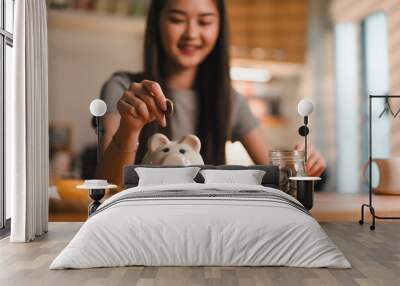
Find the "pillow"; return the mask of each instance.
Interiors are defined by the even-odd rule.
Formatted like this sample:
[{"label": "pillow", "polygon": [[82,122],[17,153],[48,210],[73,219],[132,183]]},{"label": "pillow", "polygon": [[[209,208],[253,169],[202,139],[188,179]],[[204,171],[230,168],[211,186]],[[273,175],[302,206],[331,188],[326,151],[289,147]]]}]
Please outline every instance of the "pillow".
[{"label": "pillow", "polygon": [[138,175],[139,179],[138,185],[140,186],[151,185],[172,184],[195,183],[194,179],[200,169],[199,167],[191,167],[169,168],[156,168],[152,167],[150,168],[142,167],[138,167],[134,169]]},{"label": "pillow", "polygon": [[205,183],[227,183],[244,184],[257,185],[261,185],[264,176],[266,172],[262,170],[226,170],[207,169],[199,172],[204,177]]}]

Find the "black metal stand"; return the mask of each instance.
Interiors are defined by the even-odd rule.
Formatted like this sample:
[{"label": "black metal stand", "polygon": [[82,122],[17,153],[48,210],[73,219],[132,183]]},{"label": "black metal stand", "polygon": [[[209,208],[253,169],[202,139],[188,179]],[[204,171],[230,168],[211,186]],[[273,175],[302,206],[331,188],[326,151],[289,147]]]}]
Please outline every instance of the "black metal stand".
[{"label": "black metal stand", "polygon": [[308,124],[308,116],[304,116],[304,125],[299,128],[298,132],[300,136],[304,137],[305,141],[304,152],[304,162],[306,165],[308,157],[307,152],[308,147],[307,146],[307,135],[309,134],[309,130],[307,126]]},{"label": "black metal stand", "polygon": [[100,200],[104,197],[105,193],[105,189],[92,189],[90,190],[89,191],[89,195],[92,200],[93,200],[91,204],[89,205],[88,210],[88,216],[89,216],[97,210],[97,209],[101,204]]},{"label": "black metal stand", "polygon": [[[400,95],[369,95],[369,169],[369,182],[368,186],[369,190],[369,204],[362,204],[361,209],[361,219],[359,220],[359,224],[362,225],[364,224],[364,209],[365,207],[369,208],[370,212],[372,216],[372,223],[370,226],[370,230],[375,230],[375,223],[376,219],[384,219],[395,220],[400,219],[400,217],[385,217],[376,215],[375,208],[373,207],[372,194],[372,165],[371,167],[372,159],[372,100],[375,98],[385,98],[388,103],[388,98],[400,98]],[[392,110],[389,107],[388,112]],[[381,113],[380,117],[384,114]],[[399,113],[396,113],[395,117]]]},{"label": "black metal stand", "polygon": [[[92,189],[90,190],[89,191],[89,197],[93,200],[88,207],[88,213],[89,217],[93,212],[95,212],[97,209],[101,204],[100,200],[104,197],[105,193],[105,189]],[[95,116],[96,124],[97,144],[97,164],[99,164],[101,157],[100,146],[101,142],[101,138],[104,133],[104,130],[100,124],[99,117]]]},{"label": "black metal stand", "polygon": [[311,210],[313,206],[314,196],[314,188],[315,182],[310,180],[298,180],[297,183],[297,192],[296,196],[297,200],[301,202],[307,210]]}]

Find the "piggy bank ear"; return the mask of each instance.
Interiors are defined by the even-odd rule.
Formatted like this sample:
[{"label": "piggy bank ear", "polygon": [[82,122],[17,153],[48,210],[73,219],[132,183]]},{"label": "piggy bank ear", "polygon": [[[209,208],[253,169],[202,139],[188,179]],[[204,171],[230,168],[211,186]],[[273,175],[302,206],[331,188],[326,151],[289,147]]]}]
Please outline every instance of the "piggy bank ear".
[{"label": "piggy bank ear", "polygon": [[198,137],[194,135],[191,134],[186,136],[179,141],[179,143],[183,143],[189,145],[195,152],[199,153],[201,148],[201,143]]},{"label": "piggy bank ear", "polygon": [[157,148],[170,142],[168,138],[164,135],[160,133],[157,133],[153,135],[148,139],[148,143],[147,145],[148,149],[150,152],[154,152]]}]

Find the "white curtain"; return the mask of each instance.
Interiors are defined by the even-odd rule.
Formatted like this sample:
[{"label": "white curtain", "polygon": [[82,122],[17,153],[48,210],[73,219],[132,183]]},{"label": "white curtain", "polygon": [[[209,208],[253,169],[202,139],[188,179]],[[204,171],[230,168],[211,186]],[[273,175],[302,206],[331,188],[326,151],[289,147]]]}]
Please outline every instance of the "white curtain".
[{"label": "white curtain", "polygon": [[6,180],[6,187],[11,188],[11,199],[12,203],[11,212],[11,231],[10,242],[28,242],[47,231],[48,225],[48,96],[48,66],[46,5],[45,0],[19,0],[15,2],[14,43],[14,56],[13,91],[11,98],[6,99],[8,107],[6,113],[6,148],[7,152],[6,157],[8,169]]}]

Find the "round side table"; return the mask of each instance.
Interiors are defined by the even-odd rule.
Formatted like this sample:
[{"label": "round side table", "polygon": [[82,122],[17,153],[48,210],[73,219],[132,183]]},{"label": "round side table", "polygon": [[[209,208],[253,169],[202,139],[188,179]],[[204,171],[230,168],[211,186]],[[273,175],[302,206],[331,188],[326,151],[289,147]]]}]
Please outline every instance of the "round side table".
[{"label": "round side table", "polygon": [[91,216],[97,209],[101,204],[100,200],[104,197],[105,193],[105,190],[108,189],[116,188],[119,186],[111,184],[108,184],[106,180],[85,180],[84,184],[80,185],[77,186],[78,189],[84,189],[89,190],[89,196],[92,200],[91,204],[88,207],[88,216]]},{"label": "round side table", "polygon": [[297,200],[301,202],[305,208],[309,210],[313,207],[314,195],[314,189],[315,181],[318,181],[322,179],[319,177],[303,177],[299,176],[301,177],[290,177],[289,179],[296,182],[297,195],[296,196]]}]

